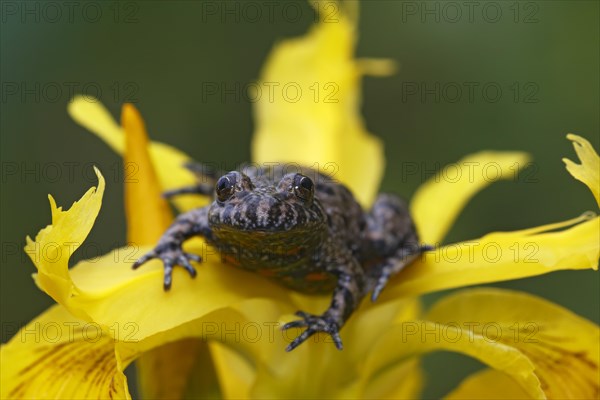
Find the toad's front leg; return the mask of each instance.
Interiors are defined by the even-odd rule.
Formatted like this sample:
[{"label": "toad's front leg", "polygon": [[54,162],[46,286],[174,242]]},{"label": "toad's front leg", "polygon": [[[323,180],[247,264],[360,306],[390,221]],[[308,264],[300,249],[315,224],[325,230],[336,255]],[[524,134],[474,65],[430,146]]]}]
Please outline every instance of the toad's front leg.
[{"label": "toad's front leg", "polygon": [[184,252],[182,248],[184,241],[193,236],[199,235],[211,240],[212,236],[208,223],[208,211],[209,207],[195,209],[180,215],[176,219],[162,236],[155,248],[138,259],[132,266],[135,269],[151,259],[158,258],[162,260],[164,265],[164,289],[169,291],[172,281],[172,271],[175,265],[179,265],[183,267],[189,272],[192,277],[196,277],[196,271],[189,261],[201,262],[201,257],[197,255]]},{"label": "toad's front leg", "polygon": [[316,260],[317,266],[337,277],[337,284],[329,308],[319,316],[300,311],[295,314],[303,319],[285,324],[282,328],[284,330],[295,327],[306,327],[305,331],[296,338],[287,346],[286,351],[291,351],[317,332],[324,332],[330,334],[336,346],[340,351],[343,347],[339,331],[353,312],[357,308],[365,294],[366,281],[364,273],[359,263],[348,250],[340,250],[343,246],[332,245],[328,242],[323,248]]}]

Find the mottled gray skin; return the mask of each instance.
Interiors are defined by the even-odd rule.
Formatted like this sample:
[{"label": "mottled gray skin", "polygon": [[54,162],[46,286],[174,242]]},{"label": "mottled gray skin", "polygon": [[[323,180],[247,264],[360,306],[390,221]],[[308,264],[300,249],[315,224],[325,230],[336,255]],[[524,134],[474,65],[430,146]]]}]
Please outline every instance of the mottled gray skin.
[{"label": "mottled gray skin", "polygon": [[[227,263],[268,276],[296,290],[311,293],[334,293],[330,306],[320,317],[299,311],[300,320],[288,323],[282,328],[305,327],[305,331],[286,348],[289,352],[317,332],[325,332],[331,335],[337,348],[342,348],[339,330],[369,291],[374,302],[389,278],[415,259],[427,247],[419,245],[416,231],[404,201],[390,194],[380,194],[370,211],[366,214],[346,187],[327,176],[310,169],[302,170],[303,174],[286,172],[283,166],[265,169],[249,168],[228,173],[219,179],[215,185],[205,183],[166,193],[167,197],[184,193],[194,193],[216,196],[212,205],[181,214],[161,238],[155,249],[142,257],[134,264],[134,269],[153,258],[161,258],[165,267],[164,284],[165,290],[170,289],[172,268],[176,265],[183,266],[194,277],[196,272],[190,261],[202,261],[199,256],[183,252],[181,247],[184,241],[193,236],[200,235],[219,250]],[[194,164],[187,166],[205,179],[207,175],[201,165]],[[216,174],[207,177],[214,182]]]}]

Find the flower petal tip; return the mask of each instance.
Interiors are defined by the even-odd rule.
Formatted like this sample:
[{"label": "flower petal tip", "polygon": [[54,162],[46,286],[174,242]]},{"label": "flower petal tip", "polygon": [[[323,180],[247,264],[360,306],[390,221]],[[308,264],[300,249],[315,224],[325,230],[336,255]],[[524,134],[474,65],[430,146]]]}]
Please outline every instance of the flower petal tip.
[{"label": "flower petal tip", "polygon": [[132,128],[142,126],[144,126],[144,123],[141,114],[137,108],[133,104],[129,103],[123,103],[121,113],[122,124],[126,131],[131,127]]},{"label": "flower petal tip", "polygon": [[98,179],[98,185],[95,189],[95,191],[100,193],[101,195],[104,191],[105,187],[105,179],[99,168],[95,166],[93,166],[94,171]]},{"label": "flower petal tip", "polygon": [[592,192],[596,200],[598,205],[600,205],[600,160],[597,153],[589,141],[578,135],[570,133],[565,137],[572,142],[576,153],[580,161],[580,165],[567,158],[562,159],[568,172],[576,179],[585,184]]}]

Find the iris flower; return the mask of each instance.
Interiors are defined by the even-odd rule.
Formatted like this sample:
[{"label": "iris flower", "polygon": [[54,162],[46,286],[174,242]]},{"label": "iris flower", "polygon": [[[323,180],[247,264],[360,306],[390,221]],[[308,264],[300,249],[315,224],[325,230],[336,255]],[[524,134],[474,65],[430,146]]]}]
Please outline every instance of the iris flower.
[{"label": "iris flower", "polygon": [[[459,352],[478,359],[489,367],[466,378],[447,398],[593,398],[599,396],[599,327],[559,306],[526,293],[488,288],[464,289],[441,299],[428,310],[422,310],[418,296],[434,291],[531,276],[567,269],[597,269],[599,256],[599,218],[592,212],[566,221],[510,232],[492,232],[478,239],[445,245],[429,252],[392,279],[376,304],[366,300],[341,331],[346,348],[338,352],[325,335],[318,335],[289,354],[283,350],[295,335],[278,329],[298,308],[317,313],[327,307],[328,296],[308,296],[290,291],[263,277],[222,264],[218,255],[198,238],[186,242],[186,250],[205,255],[195,280],[176,268],[171,292],[162,291],[162,263],[152,260],[144,269],[133,271],[130,264],[153,246],[173,217],[160,192],[194,183],[194,177],[181,166],[191,158],[171,146],[149,141],[142,117],[132,105],[124,105],[119,126],[99,103],[77,97],[69,106],[70,115],[124,156],[125,165],[136,165],[138,174],[125,182],[125,202],[129,243],[136,244],[68,268],[70,256],[86,241],[101,208],[106,181],[97,169],[98,185],[90,189],[66,211],[50,196],[52,223],[28,239],[25,249],[36,266],[35,283],[58,303],[32,321],[2,347],[1,398],[131,398],[124,369],[136,360],[139,389],[143,398],[417,398],[425,382],[419,356],[437,350]],[[353,59],[356,18],[347,12],[335,23],[318,23],[303,37],[284,41],[275,47],[260,76],[264,82],[295,82],[305,88],[316,82],[337,82],[337,102],[325,103],[302,97],[297,103],[259,101],[255,108],[257,128],[253,142],[253,161],[260,163],[277,161],[324,165],[331,161],[340,168],[336,177],[349,186],[366,208],[374,198],[384,166],[382,143],[366,131],[359,114],[360,80],[365,73],[384,74],[390,72],[390,62]],[[423,243],[439,243],[470,198],[489,184],[480,169],[495,162],[503,172],[493,180],[512,178],[514,164],[525,165],[529,157],[525,153],[485,151],[465,157],[457,163],[472,172],[451,183],[435,176],[421,186],[410,204]],[[598,155],[585,139],[569,134],[582,164],[566,160],[568,172],[587,185],[599,201]],[[202,197],[183,196],[174,201],[181,212],[206,203]],[[298,151],[297,140],[301,140],[311,152]]]}]

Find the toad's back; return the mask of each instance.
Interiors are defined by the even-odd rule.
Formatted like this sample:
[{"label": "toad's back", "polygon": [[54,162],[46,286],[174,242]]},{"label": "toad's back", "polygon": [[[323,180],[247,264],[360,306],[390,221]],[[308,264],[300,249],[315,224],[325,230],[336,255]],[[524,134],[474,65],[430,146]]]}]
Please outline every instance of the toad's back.
[{"label": "toad's back", "polygon": [[219,249],[228,263],[268,276],[294,289],[306,292],[333,292],[331,305],[321,316],[300,312],[296,314],[302,319],[285,324],[282,328],[305,327],[305,331],[290,343],[286,350],[293,349],[316,332],[325,332],[331,335],[337,347],[342,348],[339,330],[367,293],[372,292],[371,298],[375,300],[390,278],[418,256],[426,247],[419,247],[416,231],[404,202],[394,195],[380,194],[369,211],[365,213],[347,188],[328,177],[313,170],[305,169],[301,173],[291,172],[283,167],[265,168],[251,168],[230,172],[220,177],[214,186],[203,184],[178,190],[170,194],[187,193],[214,194],[215,200],[211,205],[181,214],[161,238],[155,249],[143,256],[134,265],[134,269],[153,258],[161,258],[165,267],[164,286],[167,291],[171,287],[173,265],[182,265],[193,277],[197,273],[190,261],[201,261],[199,256],[182,251],[182,243],[190,237],[200,235]]}]

